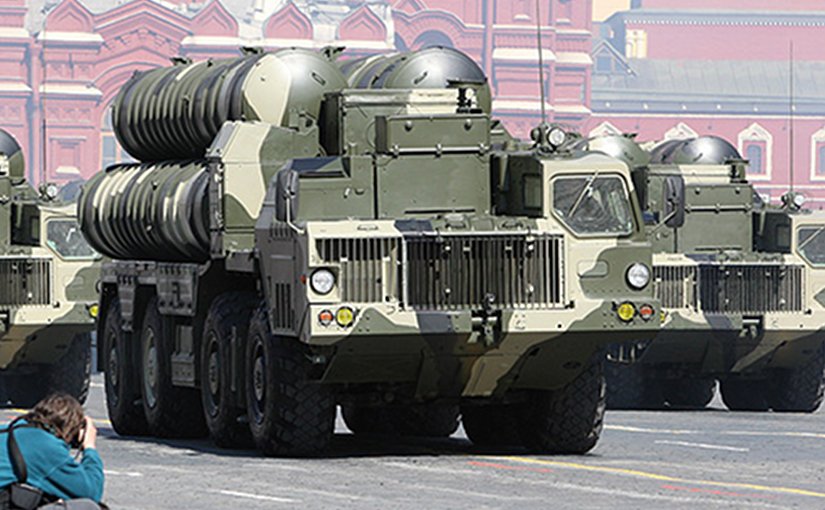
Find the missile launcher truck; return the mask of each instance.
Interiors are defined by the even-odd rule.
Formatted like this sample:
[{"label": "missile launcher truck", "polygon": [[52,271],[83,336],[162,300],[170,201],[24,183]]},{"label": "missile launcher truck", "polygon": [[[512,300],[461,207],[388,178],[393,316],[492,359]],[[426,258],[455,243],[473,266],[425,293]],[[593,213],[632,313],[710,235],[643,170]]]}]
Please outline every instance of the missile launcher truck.
[{"label": "missile launcher truck", "polygon": [[612,157],[565,150],[566,134],[540,128],[535,145],[520,147],[491,116],[487,79],[472,60],[454,49],[432,48],[420,52],[338,62],[334,52],[285,49],[269,53],[249,52],[237,59],[177,64],[135,75],[122,89],[113,106],[113,125],[121,144],[139,163],[113,165],[86,183],[78,206],[83,231],[92,246],[113,260],[103,265],[99,341],[109,416],[117,433],[180,436],[208,432],[217,445],[233,447],[250,441],[270,455],[307,455],[322,452],[332,438],[337,404],[352,432],[447,437],[457,429],[460,416],[472,442],[489,445],[522,445],[534,451],[584,453],[596,445],[604,414],[603,349],[608,342],[652,337],[659,328],[659,308],[649,285],[651,254],[627,165]]},{"label": "missile launcher truck", "polygon": [[45,186],[38,192],[27,182],[23,154],[15,139],[7,131],[0,130],[0,405],[30,406],[50,392],[59,391],[68,393],[84,401],[88,392],[90,371],[91,335],[97,310],[97,283],[100,271],[99,257],[86,242],[77,224],[74,205],[61,204],[56,200],[57,188],[53,185]]},{"label": "missile launcher truck", "polygon": [[747,163],[727,141],[710,136],[659,143],[646,153],[630,137],[616,136],[589,141],[590,148],[624,159],[634,170],[634,180],[645,215],[647,235],[654,248],[652,285],[663,306],[663,330],[652,343],[639,342],[618,346],[611,349],[607,367],[609,408],[704,407],[712,400],[718,379],[723,400],[730,410],[814,412],[823,400],[825,299],[825,266],[825,215],[798,210],[800,204],[790,199],[782,209],[764,204],[746,177]]}]

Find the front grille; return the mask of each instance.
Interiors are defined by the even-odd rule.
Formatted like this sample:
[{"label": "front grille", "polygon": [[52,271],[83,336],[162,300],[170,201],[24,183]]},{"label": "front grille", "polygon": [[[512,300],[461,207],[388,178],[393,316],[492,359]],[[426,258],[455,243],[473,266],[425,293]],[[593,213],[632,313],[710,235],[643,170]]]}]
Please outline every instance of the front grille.
[{"label": "front grille", "polygon": [[563,254],[561,237],[553,236],[530,238],[523,235],[450,235],[411,237],[405,239],[406,253],[405,297],[407,305],[415,309],[457,309],[482,306],[488,299],[494,307],[550,307],[563,304]]},{"label": "front grille", "polygon": [[340,266],[338,280],[342,291],[342,300],[349,302],[381,302],[392,298],[399,299],[401,243],[400,238],[362,238],[358,239],[323,239],[317,243],[319,254],[324,263],[335,263]]},{"label": "front grille", "polygon": [[663,308],[673,309],[696,308],[696,266],[655,266],[653,272],[654,295],[660,300]]},{"label": "front grille", "polygon": [[48,305],[51,301],[51,260],[47,259],[23,258],[0,258],[0,305],[11,306],[36,305]]},{"label": "front grille", "polygon": [[797,312],[803,310],[803,268],[798,266],[776,265],[755,265],[732,264],[728,265],[704,265],[700,267],[700,278],[699,291],[702,310],[708,313],[738,313]]}]

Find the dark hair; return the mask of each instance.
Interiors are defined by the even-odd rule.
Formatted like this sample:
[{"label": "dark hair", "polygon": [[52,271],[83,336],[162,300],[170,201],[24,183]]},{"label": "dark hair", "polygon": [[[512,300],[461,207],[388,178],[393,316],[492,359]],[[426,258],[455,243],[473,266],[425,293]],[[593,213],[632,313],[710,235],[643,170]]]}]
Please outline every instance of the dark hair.
[{"label": "dark hair", "polygon": [[29,423],[36,425],[53,434],[70,445],[76,443],[85,424],[84,412],[82,406],[77,399],[69,395],[60,393],[50,395],[38,402],[32,410],[22,417]]}]

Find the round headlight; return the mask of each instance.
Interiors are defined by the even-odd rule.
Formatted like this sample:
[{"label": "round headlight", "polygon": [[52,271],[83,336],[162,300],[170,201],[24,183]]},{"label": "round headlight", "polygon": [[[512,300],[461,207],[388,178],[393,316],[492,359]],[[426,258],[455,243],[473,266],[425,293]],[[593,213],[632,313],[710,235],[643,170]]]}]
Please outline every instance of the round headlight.
[{"label": "round headlight", "polygon": [[547,141],[555,147],[559,147],[566,141],[567,135],[563,129],[559,128],[554,128],[549,131],[547,137]]},{"label": "round headlight", "polygon": [[642,289],[647,286],[650,280],[650,269],[645,264],[639,263],[634,263],[628,270],[626,275],[627,283],[632,287],[636,289]]},{"label": "round headlight", "polygon": [[325,295],[331,292],[335,284],[335,277],[332,272],[327,269],[318,269],[312,273],[310,283],[313,290],[318,294]]}]

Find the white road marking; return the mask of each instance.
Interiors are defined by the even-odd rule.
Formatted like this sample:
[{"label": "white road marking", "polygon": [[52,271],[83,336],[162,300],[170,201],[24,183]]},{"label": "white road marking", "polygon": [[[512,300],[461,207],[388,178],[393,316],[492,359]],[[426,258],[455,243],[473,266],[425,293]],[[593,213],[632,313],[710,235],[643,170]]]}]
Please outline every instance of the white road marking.
[{"label": "white road marking", "polygon": [[683,435],[710,435],[741,436],[777,437],[825,439],[825,433],[784,431],[742,431],[730,430],[720,431],[677,429],[658,429],[616,425],[605,425],[604,428],[608,430],[614,430],[624,432],[654,434]]},{"label": "white road marking", "polygon": [[665,434],[678,435],[691,435],[699,433],[703,431],[676,429],[654,429],[637,427],[616,425],[605,425],[603,429],[611,430],[615,430],[624,432],[643,433]]},{"label": "white road marking", "polygon": [[137,472],[127,472],[112,470],[104,470],[105,475],[117,476],[136,477],[142,477],[144,474]]},{"label": "white road marking", "polygon": [[[700,502],[704,506],[711,505],[718,505],[729,509],[733,500],[717,498],[707,495],[698,495],[694,497],[684,496],[674,496],[658,493],[645,493],[632,490],[574,484],[549,480],[520,479],[518,483],[528,485],[552,487],[554,489],[576,491],[608,496],[623,497],[642,500],[661,501],[676,503],[691,503],[696,504]],[[788,508],[784,506],[749,500],[738,500],[734,503],[739,507],[747,506],[765,508]]]},{"label": "white road marking", "polygon": [[680,446],[704,449],[719,450],[737,452],[749,452],[750,448],[733,447],[731,446],[715,445],[703,443],[696,443],[681,441],[658,440],[654,442],[658,444]]},{"label": "white road marking", "polygon": [[90,387],[95,388],[103,388],[104,386],[104,384],[103,383],[91,382],[90,385]]},{"label": "white road marking", "polygon": [[283,503],[296,503],[300,501],[294,499],[271,496],[262,495],[242,492],[226,490],[221,490],[217,492],[223,495],[244,498],[258,500],[269,501]]},{"label": "white road marking", "polygon": [[510,495],[486,493],[475,490],[467,490],[436,486],[435,485],[406,483],[401,482],[399,485],[423,491],[425,493],[429,491],[441,492],[449,494],[455,494],[463,496],[498,500],[502,500],[510,502],[517,501],[527,501],[544,500],[544,497],[538,495],[529,497]]}]

